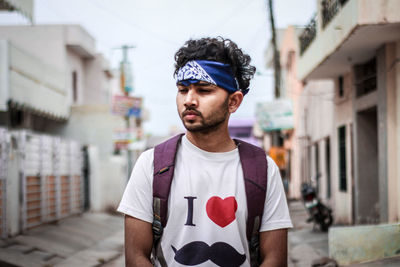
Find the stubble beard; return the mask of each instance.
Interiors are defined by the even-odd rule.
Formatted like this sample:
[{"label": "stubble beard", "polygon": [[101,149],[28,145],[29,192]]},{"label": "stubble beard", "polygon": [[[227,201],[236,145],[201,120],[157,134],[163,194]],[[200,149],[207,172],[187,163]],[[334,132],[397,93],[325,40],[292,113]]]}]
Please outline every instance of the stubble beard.
[{"label": "stubble beard", "polygon": [[[212,113],[209,118],[205,119],[201,113],[196,110],[199,114],[200,119],[201,117],[200,124],[195,125],[194,123],[193,125],[189,122],[185,122],[182,115],[181,119],[187,131],[194,133],[208,134],[215,131],[219,129],[223,123],[227,120],[229,112],[228,106],[229,98],[228,96],[222,105],[218,108],[216,112]],[[188,108],[187,110],[194,110],[196,109],[192,109]]]}]

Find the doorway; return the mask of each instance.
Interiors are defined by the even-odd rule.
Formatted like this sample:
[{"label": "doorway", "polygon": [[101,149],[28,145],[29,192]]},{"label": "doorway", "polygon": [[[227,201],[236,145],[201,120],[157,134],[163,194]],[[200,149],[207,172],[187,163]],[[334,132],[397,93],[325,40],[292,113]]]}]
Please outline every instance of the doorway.
[{"label": "doorway", "polygon": [[365,110],[357,112],[356,118],[357,128],[357,152],[356,156],[358,176],[356,182],[356,221],[361,224],[378,223],[380,218],[379,199],[379,178],[378,149],[377,108],[375,107]]}]

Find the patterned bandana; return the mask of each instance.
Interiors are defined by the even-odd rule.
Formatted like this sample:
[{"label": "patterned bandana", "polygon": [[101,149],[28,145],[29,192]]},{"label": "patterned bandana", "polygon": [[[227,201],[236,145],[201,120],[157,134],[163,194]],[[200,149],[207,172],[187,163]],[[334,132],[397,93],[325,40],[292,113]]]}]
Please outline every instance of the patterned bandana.
[{"label": "patterned bandana", "polygon": [[[181,83],[186,86],[190,84],[199,82],[200,81],[204,81],[215,85],[225,89],[226,90],[231,93],[235,92],[239,90],[239,86],[237,81],[233,74],[233,73],[229,64],[225,64],[220,62],[204,60],[193,60],[188,62],[182,67],[178,70],[177,77],[177,83]],[[248,91],[249,89],[241,90],[244,96]]]}]

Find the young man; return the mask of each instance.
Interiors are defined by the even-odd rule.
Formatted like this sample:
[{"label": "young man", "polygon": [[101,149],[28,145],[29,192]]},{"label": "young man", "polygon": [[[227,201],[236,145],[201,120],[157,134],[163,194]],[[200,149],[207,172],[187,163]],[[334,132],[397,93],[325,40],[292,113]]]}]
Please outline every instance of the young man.
[{"label": "young man", "polygon": [[[151,255],[153,250],[153,261],[156,266],[250,266],[250,254],[246,236],[246,222],[248,213],[242,166],[237,145],[230,137],[228,131],[228,122],[230,115],[238,109],[248,89],[250,81],[255,72],[255,67],[250,65],[250,57],[242,52],[234,42],[221,38],[204,38],[197,40],[190,40],[175,54],[177,85],[178,89],[176,100],[178,113],[187,131],[182,138],[176,154],[174,172],[168,200],[168,221],[163,231],[160,245],[153,249],[153,196],[154,149],[144,152],[139,158],[134,168],[118,210],[125,214],[125,248],[126,266],[152,266]],[[259,242],[261,266],[278,267],[287,266],[287,228],[292,227],[279,170],[274,162],[267,156],[268,170],[265,203],[258,203],[264,207],[259,230]]]}]

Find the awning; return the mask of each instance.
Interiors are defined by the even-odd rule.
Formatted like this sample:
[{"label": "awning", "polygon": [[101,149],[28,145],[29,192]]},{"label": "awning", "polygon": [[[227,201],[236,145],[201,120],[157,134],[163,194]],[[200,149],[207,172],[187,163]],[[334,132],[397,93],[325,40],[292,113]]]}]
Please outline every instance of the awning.
[{"label": "awning", "polygon": [[0,10],[17,11],[30,20],[30,21],[33,25],[33,0],[0,0]]}]

